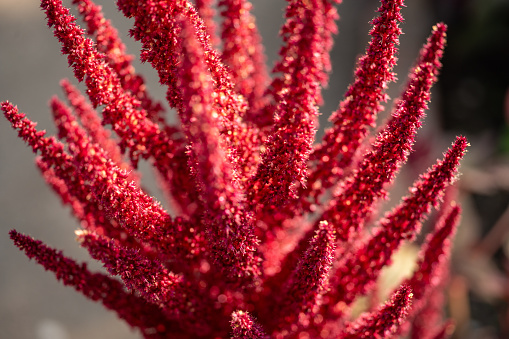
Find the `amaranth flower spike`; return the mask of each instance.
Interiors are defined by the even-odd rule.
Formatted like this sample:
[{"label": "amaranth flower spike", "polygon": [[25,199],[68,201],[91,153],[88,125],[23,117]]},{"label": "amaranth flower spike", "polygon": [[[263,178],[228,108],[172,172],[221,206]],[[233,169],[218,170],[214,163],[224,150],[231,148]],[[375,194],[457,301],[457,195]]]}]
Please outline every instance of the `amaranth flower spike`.
[{"label": "amaranth flower spike", "polygon": [[[457,137],[451,148],[412,185],[408,195],[368,231],[368,227],[411,151],[441,66],[446,26],[438,23],[422,49],[388,121],[374,133],[376,117],[387,99],[386,88],[394,79],[403,0],[382,0],[365,55],[360,59],[352,85],[330,119],[333,124],[321,141],[315,142],[322,87],[327,85],[331,51],[339,0],[289,0],[281,33],[283,45],[271,76],[266,70],[263,49],[249,0],[154,1],[116,0],[119,10],[134,21],[131,36],[142,44],[141,59],[157,70],[169,106],[176,110],[181,124],[168,124],[162,104],[152,97],[112,25],[91,0],[72,0],[87,27],[83,30],[60,0],[41,0],[41,7],[79,82],[85,82],[86,96],[67,80],[61,82],[67,104],[54,96],[50,103],[60,140],[48,136],[7,100],[0,105],[7,120],[34,152],[44,178],[79,220],[78,241],[113,277],[90,272],[85,264],[79,264],[39,241],[11,230],[13,243],[63,282],[93,300],[99,301],[147,338],[383,338],[424,333],[421,316],[432,313],[438,324],[425,335],[445,338],[450,332],[450,323],[441,320],[436,304],[425,303],[428,296],[438,296],[446,281],[450,243],[461,209],[450,200],[443,209],[442,218],[424,244],[415,274],[396,289],[388,300],[353,319],[349,310],[355,299],[371,291],[383,267],[390,265],[392,254],[406,241],[414,241],[432,207],[439,208],[442,196],[458,175],[458,167],[468,145],[465,137]],[[158,175],[172,212],[166,210],[142,188],[136,167],[140,158],[148,160]],[[215,25],[216,15],[223,21]]]}]

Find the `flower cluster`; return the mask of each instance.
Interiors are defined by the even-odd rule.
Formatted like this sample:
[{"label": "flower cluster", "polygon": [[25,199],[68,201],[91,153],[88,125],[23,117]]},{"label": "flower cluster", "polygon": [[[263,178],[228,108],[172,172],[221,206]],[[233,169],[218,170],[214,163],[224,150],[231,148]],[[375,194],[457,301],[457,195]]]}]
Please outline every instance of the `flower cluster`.
[{"label": "flower cluster", "polygon": [[[446,282],[450,245],[461,211],[448,192],[457,175],[458,166],[468,144],[464,137],[458,137],[444,156],[417,179],[401,202],[378,221],[374,221],[396,175],[409,156],[441,65],[446,27],[443,23],[434,26],[387,121],[375,131],[375,120],[388,98],[386,90],[395,75],[403,0],[381,0],[365,55],[359,60],[352,85],[330,119],[333,124],[320,142],[314,143],[319,109],[331,66],[329,58],[339,0],[287,0],[286,21],[281,30],[283,45],[271,76],[266,69],[260,35],[248,0],[220,0],[216,11],[212,1],[152,1],[117,0],[118,9],[135,22],[130,35],[142,44],[141,59],[156,69],[168,103],[179,114],[180,126],[170,125],[165,119],[163,105],[149,95],[143,77],[137,74],[115,29],[91,0],[72,0],[87,27],[83,30],[60,0],[41,0],[41,6],[78,81],[84,82],[88,99],[66,79],[61,84],[67,102],[54,97],[50,103],[59,138],[49,137],[11,103],[3,102],[0,109],[20,136],[38,155],[36,162],[45,179],[81,223],[76,240],[112,274],[91,273],[87,268],[37,240],[13,230],[10,234],[14,244],[63,282],[111,310],[147,338],[387,338],[397,335],[419,338],[445,338],[450,332],[451,322],[442,321],[440,293]],[[415,272],[382,305],[374,305],[356,318],[350,312],[356,298],[374,292],[381,271],[404,242],[414,241],[432,207],[439,209],[439,218],[422,247]],[[143,189],[136,169],[139,159],[146,159],[155,169],[172,210],[172,215]],[[217,36],[214,19],[217,12],[222,18]],[[424,326],[422,317],[436,320],[433,326]]]}]

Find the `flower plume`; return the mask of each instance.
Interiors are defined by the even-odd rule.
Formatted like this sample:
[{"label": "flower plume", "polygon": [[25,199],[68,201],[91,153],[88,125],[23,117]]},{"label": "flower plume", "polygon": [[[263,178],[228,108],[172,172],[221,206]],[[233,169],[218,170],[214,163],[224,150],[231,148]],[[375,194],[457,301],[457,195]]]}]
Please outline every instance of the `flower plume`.
[{"label": "flower plume", "polygon": [[[0,103],[5,118],[37,155],[36,162],[45,180],[80,222],[77,240],[113,277],[96,273],[37,240],[12,230],[10,234],[15,245],[66,284],[112,311],[147,338],[385,338],[408,335],[446,338],[452,327],[426,299],[434,295],[437,301],[446,282],[450,244],[461,210],[454,201],[441,204],[444,193],[453,184],[468,144],[464,137],[457,137],[451,148],[411,185],[408,195],[378,221],[373,220],[410,153],[430,99],[431,88],[438,79],[445,42],[446,24],[434,25],[386,122],[374,130],[376,118],[387,99],[387,85],[396,80],[394,72],[399,42],[402,0],[381,0],[365,55],[360,58],[352,85],[330,118],[332,125],[321,141],[315,142],[322,95],[331,67],[330,56],[340,0],[288,0],[281,35],[283,44],[271,75],[266,69],[264,51],[249,0],[152,1],[116,0],[119,10],[134,21],[131,36],[142,44],[141,58],[157,71],[169,107],[176,110],[180,124],[167,123],[164,106],[151,95],[142,76],[137,73],[118,33],[92,0],[72,0],[86,27],[80,28],[70,10],[59,0],[41,0],[41,6],[78,82],[84,82],[85,94],[68,80],[61,81],[65,101],[53,96],[50,106],[58,133],[57,137],[47,136],[9,101]],[[355,299],[372,291],[382,269],[391,264],[391,257],[405,241],[414,241],[432,208],[440,208],[442,217],[424,243],[415,274],[397,287],[387,302],[352,319],[350,309]],[[141,158],[153,165],[172,211],[168,211],[145,190],[136,166]],[[420,316],[437,318],[437,326],[425,333]]]},{"label": "flower plume", "polygon": [[413,297],[412,290],[407,286],[403,285],[391,298],[391,300],[374,312],[362,314],[358,319],[351,323],[347,324],[345,334],[341,337],[350,339],[357,338],[388,338],[396,331],[398,327],[404,320],[407,315],[408,311],[411,306],[411,302]]}]

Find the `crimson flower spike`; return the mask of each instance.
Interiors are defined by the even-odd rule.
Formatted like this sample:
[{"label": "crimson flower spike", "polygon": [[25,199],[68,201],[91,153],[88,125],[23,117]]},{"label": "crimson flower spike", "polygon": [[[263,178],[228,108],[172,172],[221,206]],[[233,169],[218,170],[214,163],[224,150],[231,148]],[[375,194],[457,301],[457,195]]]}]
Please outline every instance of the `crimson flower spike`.
[{"label": "crimson flower spike", "polygon": [[173,221],[167,212],[156,202],[139,188],[134,182],[130,182],[127,172],[121,170],[112,163],[102,149],[90,141],[85,131],[81,129],[67,107],[60,105],[54,109],[60,123],[58,124],[59,134],[65,137],[69,145],[69,149],[75,157],[74,161],[78,163],[78,172],[84,180],[89,182],[91,192],[108,217],[114,220],[130,235],[160,250],[160,253],[178,260],[194,258],[196,253],[202,248],[200,230],[191,228],[188,223],[178,218]]},{"label": "crimson flower spike", "polygon": [[35,128],[36,124],[29,120],[24,118],[24,114],[19,113],[16,107],[7,102],[3,102],[1,106],[5,116],[11,123],[13,128],[17,129],[19,136],[25,140],[32,148],[36,152],[40,151],[42,155],[37,160],[38,165],[48,183],[55,189],[62,199],[64,203],[70,203],[79,220],[91,227],[94,225],[100,225],[109,231],[114,232],[113,227],[106,219],[103,212],[90,203],[88,195],[89,191],[85,188],[83,182],[76,176],[77,168],[74,166],[72,157],[67,154],[64,150],[64,146],[53,138],[44,138],[44,131],[39,132]]},{"label": "crimson flower spike", "polygon": [[324,58],[324,46],[330,43],[324,40],[323,26],[319,24],[325,20],[327,4],[328,0],[314,0],[310,2],[290,0],[286,10],[287,21],[281,30],[284,44],[280,52],[281,59],[272,70],[283,74],[274,80],[270,86],[276,103],[276,117],[272,130],[264,146],[265,150],[262,154],[261,161],[249,187],[248,196],[253,203],[254,209],[275,209],[287,204],[296,198],[298,185],[305,185],[307,174],[307,163],[317,127],[318,104],[321,99],[320,83],[327,81]]},{"label": "crimson flower spike", "polygon": [[87,34],[94,37],[97,43],[96,46],[99,52],[104,53],[105,59],[118,76],[122,86],[125,90],[131,92],[134,97],[138,99],[150,118],[156,122],[164,122],[160,114],[163,110],[162,105],[151,98],[147,92],[143,77],[137,74],[132,64],[133,56],[126,54],[126,47],[118,36],[117,30],[112,26],[110,21],[105,19],[100,7],[90,0],[73,0],[73,4],[77,5],[78,10],[87,25]]},{"label": "crimson flower spike", "polygon": [[226,272],[229,277],[244,280],[256,280],[261,273],[260,266],[261,260],[257,253],[258,240],[254,234],[253,218],[246,210],[245,198],[238,193],[241,186],[235,179],[232,173],[232,168],[225,157],[224,146],[220,141],[219,134],[219,120],[211,99],[213,86],[203,58],[203,50],[194,36],[192,29],[186,22],[182,22],[183,45],[182,53],[184,57],[178,84],[182,92],[182,108],[180,114],[186,136],[190,145],[189,164],[196,176],[200,197],[205,208],[204,224],[206,225],[208,237],[214,259]]},{"label": "crimson flower spike", "polygon": [[128,148],[131,159],[135,165],[140,155],[146,157],[151,156],[155,159],[155,164],[163,176],[168,176],[171,168],[171,159],[173,152],[173,141],[153,122],[147,119],[145,110],[138,110],[139,101],[129,93],[124,91],[116,74],[104,61],[104,56],[95,49],[92,40],[83,38],[83,31],[76,25],[74,17],[69,14],[69,10],[62,5],[61,1],[43,0],[40,5],[46,11],[48,25],[54,27],[54,33],[61,43],[63,53],[68,55],[69,64],[73,66],[76,78],[81,81],[86,77],[87,92],[91,101],[95,106],[106,105],[103,114],[105,124],[109,123],[121,139],[120,145],[122,149]]},{"label": "crimson flower spike", "polygon": [[49,166],[41,157],[36,157],[36,163],[45,180],[53,189],[61,199],[64,205],[70,205],[73,214],[80,222],[82,227],[87,229],[96,230],[97,220],[97,215],[87,210],[87,206],[79,200],[79,198],[72,193],[72,188],[67,185],[65,181],[56,174],[54,169]]},{"label": "crimson flower spike", "polygon": [[[434,322],[437,326],[440,322],[442,317],[441,310],[435,310],[442,305],[433,305],[433,298],[443,298],[443,288],[448,277],[450,250],[451,250],[450,241],[454,235],[458,223],[461,210],[453,200],[450,206],[442,207],[445,211],[438,221],[434,231],[428,235],[420,252],[416,270],[410,278],[406,279],[404,283],[409,285],[416,291],[414,304],[404,325],[400,327],[398,334],[405,336],[410,332],[411,338],[433,338],[441,335],[447,337],[451,329],[448,329],[447,322],[440,328],[429,326],[424,319],[441,318]],[[429,318],[421,318],[424,316],[432,316]],[[425,313],[428,311],[432,313]]]},{"label": "crimson flower spike", "polygon": [[412,289],[406,285],[402,285],[392,296],[390,301],[387,302],[375,312],[367,313],[363,313],[358,319],[346,325],[346,329],[343,334],[338,337],[342,339],[381,338],[390,338],[391,336],[404,321],[410,308],[413,298]]},{"label": "crimson flower spike", "polygon": [[178,71],[180,63],[180,50],[182,42],[180,34],[180,27],[177,17],[182,16],[194,27],[194,31],[204,53],[204,59],[213,81],[214,87],[213,98],[221,124],[221,137],[227,141],[227,154],[235,169],[235,175],[244,179],[250,176],[257,162],[257,147],[259,142],[256,130],[243,123],[242,119],[247,107],[244,99],[234,91],[234,86],[228,69],[221,61],[218,52],[212,49],[206,29],[203,22],[190,2],[186,0],[176,1],[152,1],[117,0],[117,5],[126,17],[135,17],[134,27],[131,31],[133,37],[142,43],[141,60],[150,62],[158,72],[161,84],[168,86],[167,99],[171,107],[180,109],[182,102],[182,96],[178,84]]},{"label": "crimson flower spike", "polygon": [[409,284],[415,292],[416,306],[412,312],[417,312],[419,308],[423,306],[426,301],[428,295],[441,281],[442,276],[447,269],[448,261],[451,250],[451,240],[455,233],[459,221],[461,209],[459,206],[453,206],[450,212],[443,217],[439,222],[435,231],[426,238],[425,243],[421,249],[417,265],[417,269],[414,273],[405,283]]},{"label": "crimson flower spike", "polygon": [[146,257],[137,249],[125,248],[116,242],[86,231],[77,231],[78,240],[84,248],[88,250],[92,258],[101,261],[110,274],[120,276],[128,289],[138,292],[140,296],[148,302],[158,306],[169,319],[181,322],[185,328],[192,329],[196,335],[204,335],[210,331],[207,324],[211,323],[209,318],[213,315],[212,309],[206,309],[211,304],[206,295],[200,295],[183,276],[174,274],[166,269],[163,264],[156,259],[150,259]]},{"label": "crimson flower spike", "polygon": [[182,15],[195,27],[197,38],[204,50],[205,60],[216,86],[220,88],[221,98],[217,99],[221,106],[238,105],[234,101],[239,99],[232,94],[233,86],[228,71],[225,66],[221,63],[219,55],[211,46],[207,29],[192,4],[186,0],[177,1],[173,0],[163,2],[151,0],[141,2],[133,0],[117,0],[117,7],[129,18],[135,17],[134,27],[131,31],[133,38],[141,42],[142,46],[141,61],[149,61],[158,72],[161,84],[168,86],[167,98],[170,106],[176,108],[180,107],[180,92],[177,85],[178,77],[177,77],[180,58],[179,54],[181,42],[180,29],[177,18]]},{"label": "crimson flower spike", "polygon": [[[78,186],[74,184],[70,176],[59,176],[57,172],[62,175],[62,172],[49,167],[47,163],[40,157],[36,157],[36,163],[46,181],[60,197],[64,205],[70,205],[73,214],[80,222],[81,227],[83,228],[111,238],[118,239],[124,244],[130,244],[133,246],[138,246],[136,240],[128,235],[123,229],[119,227],[115,222],[108,219],[101,208],[91,202],[91,198],[89,194],[89,190],[83,185]],[[77,171],[72,171],[74,176]]]},{"label": "crimson flower spike", "polygon": [[[446,321],[444,324],[444,312],[447,300],[444,295],[446,288],[446,284],[441,284],[439,287],[435,289],[427,296],[425,304],[418,313],[411,312],[414,316],[410,325],[407,320],[406,326],[410,328],[411,332],[410,339],[436,339],[437,337],[442,338],[447,338],[447,332],[450,332],[452,323],[451,321]],[[402,333],[406,333],[403,330]]]},{"label": "crimson flower spike", "polygon": [[309,323],[310,317],[317,313],[321,304],[323,294],[328,291],[329,283],[329,272],[333,263],[335,247],[335,230],[324,220],[320,225],[306,252],[284,288],[281,300],[277,300],[279,310],[270,316],[279,326],[278,333],[284,336],[296,331],[295,325],[302,327],[306,327]]},{"label": "crimson flower spike", "polygon": [[[78,89],[71,84],[67,79],[63,79],[60,84],[66,96],[68,101],[76,115],[80,118],[81,123],[93,142],[94,142],[101,146],[106,152],[109,158],[111,159],[122,168],[130,171],[133,169],[128,165],[123,163],[123,159],[120,148],[119,148],[116,140],[112,139],[110,131],[103,127],[100,118],[97,113],[81,94]],[[52,99],[53,101],[57,99]]]},{"label": "crimson flower spike", "polygon": [[222,57],[223,62],[230,67],[232,80],[235,85],[235,90],[246,98],[249,107],[244,118],[249,121],[260,126],[271,124],[273,118],[264,114],[264,108],[267,104],[267,99],[264,95],[269,79],[266,69],[261,37],[255,25],[255,18],[250,12],[252,8],[252,4],[246,0],[221,0],[218,5],[224,8],[221,14],[223,18],[221,38],[224,42]]},{"label": "crimson flower spike", "polygon": [[[340,239],[348,240],[353,231],[361,229],[372,213],[373,203],[380,198],[385,198],[387,193],[384,188],[387,183],[391,183],[401,165],[405,163],[411,150],[416,132],[419,127],[429,100],[431,87],[436,79],[439,63],[421,62],[415,68],[405,91],[399,100],[395,111],[385,127],[377,136],[370,152],[366,154],[358,169],[351,175],[338,187],[330,204],[322,215],[322,220],[328,220],[336,226]],[[444,44],[427,45],[423,49],[431,48],[439,52],[444,48]],[[436,52],[437,56],[442,54]]]},{"label": "crimson flower spike", "polygon": [[[379,197],[385,197],[386,193],[383,187],[395,174],[408,155],[419,120],[423,116],[431,85],[436,79],[445,42],[445,25],[437,24],[427,42],[421,50],[419,61],[410,76],[410,80],[407,84],[403,97],[399,100],[396,112],[383,131],[378,136],[373,150],[366,155],[363,161],[355,172],[347,178],[336,191],[335,196],[319,220],[328,220],[340,228],[345,227],[341,232],[337,230],[339,239],[347,240],[355,227],[360,229],[369,218],[373,204]],[[285,259],[287,267],[292,267],[297,263],[299,256],[305,249],[314,231],[310,230],[302,239],[291,254]],[[285,276],[290,270],[284,267],[280,276]],[[414,126],[413,130],[407,131],[411,126]]]},{"label": "crimson flower spike", "polygon": [[219,45],[220,41],[216,33],[216,24],[214,19],[216,12],[214,9],[214,5],[216,2],[216,0],[195,0],[195,6],[199,15],[202,19],[212,47],[216,47]]},{"label": "crimson flower spike", "polygon": [[[84,170],[80,168],[80,155],[72,159],[70,159],[72,163],[68,165],[69,169],[64,171],[59,168],[49,168],[45,173],[46,180],[60,195],[64,203],[71,203],[74,210],[75,217],[82,222],[86,222],[86,228],[115,239],[121,239],[122,243],[136,244],[137,242],[132,236],[132,232],[127,232],[120,227],[118,223],[107,215],[107,208],[97,205],[98,201],[89,194],[95,190],[89,180],[85,185],[84,175],[76,175]],[[85,146],[91,143],[85,131],[78,127],[78,123],[67,106],[54,96],[50,102],[51,108],[60,139],[68,139],[69,150],[75,154],[85,154],[89,151],[98,157],[98,163],[101,164],[107,161],[109,154],[98,146]],[[84,116],[85,124],[94,130],[93,134],[100,138],[108,134],[101,126],[95,126],[86,118],[95,118],[93,111],[87,112],[80,112],[91,116]],[[106,146],[110,147],[112,154],[120,156],[111,140],[100,139]],[[78,110],[90,108],[85,105],[81,96],[78,100]],[[44,162],[41,158],[38,166],[48,167],[48,161]],[[131,173],[125,180],[140,179]],[[81,203],[82,211],[74,209],[78,202]],[[118,165],[131,169],[129,165],[122,162]],[[88,163],[86,172],[94,172]],[[76,103],[76,98],[71,97],[73,102]],[[59,183],[66,187],[58,187]],[[95,167],[99,171],[104,169]],[[71,201],[67,201],[66,194]]]},{"label": "crimson flower spike", "polygon": [[[44,138],[42,134],[38,136],[33,124],[27,119],[22,119],[22,115],[17,113],[17,110],[11,105],[6,103],[2,107],[5,111],[7,117],[13,123],[13,127],[17,128],[28,137],[25,140],[36,150],[41,151],[42,156],[37,158],[36,162],[44,177],[48,183],[61,198],[63,203],[70,205],[74,214],[85,228],[92,229],[118,239],[123,239],[126,241],[132,241],[122,230],[117,227],[115,222],[110,220],[105,214],[104,210],[93,203],[90,196],[90,188],[83,182],[82,177],[77,176],[78,170],[72,159],[67,153],[63,152],[63,146],[51,138]],[[56,110],[63,104],[53,98],[53,109]],[[39,142],[43,147],[36,147]]]},{"label": "crimson flower spike", "polygon": [[[390,264],[392,255],[400,246],[404,240],[413,240],[420,231],[422,221],[431,210],[432,206],[437,206],[447,187],[455,178],[460,161],[468,144],[464,137],[459,137],[445,156],[443,160],[438,162],[416,181],[410,189],[411,194],[403,199],[403,201],[390,212],[385,217],[374,230],[372,236],[359,248],[347,255],[347,259],[339,267],[331,281],[331,285],[335,287],[328,297],[334,305],[340,301],[348,305],[359,295],[364,295],[376,280],[382,268]],[[418,294],[414,292],[416,299]]]},{"label": "crimson flower spike", "polygon": [[369,128],[374,126],[378,112],[382,109],[381,102],[387,101],[388,97],[385,93],[388,83],[395,80],[395,75],[392,70],[397,60],[396,55],[401,31],[398,25],[403,21],[400,11],[403,6],[403,0],[383,0],[381,5],[378,9],[381,15],[373,20],[374,27],[370,33],[372,37],[365,54],[359,61],[354,81],[345,94],[345,99],[341,102],[337,111],[333,113],[329,120],[333,123],[333,127],[326,131],[322,143],[312,152],[311,159],[316,167],[310,175],[309,186],[319,181],[321,183],[320,187],[328,188],[337,182],[337,178],[352,162],[353,157],[359,146],[367,135]]},{"label": "crimson flower spike", "polygon": [[[64,180],[68,178],[79,178],[82,186],[85,181],[89,184],[83,189],[92,193],[94,199],[88,203],[100,205],[108,219],[112,219],[117,223],[130,235],[159,249],[161,254],[180,260],[193,258],[202,247],[200,237],[186,222],[178,218],[174,222],[163,208],[131,182],[129,182],[127,174],[111,163],[100,148],[91,145],[85,136],[85,132],[80,129],[76,123],[70,122],[61,128],[69,128],[65,135],[69,138],[72,145],[70,149],[76,152],[77,160],[63,151],[63,145],[51,138],[44,138],[44,132],[36,131],[34,123],[24,117],[12,104],[5,102],[1,104],[5,115],[19,134],[32,148],[34,152],[41,151],[42,159],[55,169],[60,178]],[[67,115],[69,121],[73,116],[64,108],[61,113]],[[75,187],[75,191],[79,191],[79,187]],[[73,163],[79,165],[74,168]]]},{"label": "crimson flower spike", "polygon": [[[112,136],[110,132],[102,124],[99,116],[81,93],[68,80],[63,79],[60,84],[66,96],[68,101],[72,108],[92,142],[97,143],[104,151],[109,159],[110,159],[118,166],[129,173],[129,179],[134,180],[139,186],[140,180],[140,175],[130,164],[125,161],[120,148],[116,140]],[[55,119],[57,119],[58,113],[64,105],[54,96],[50,102]],[[59,125],[57,120],[55,125]]]},{"label": "crimson flower spike", "polygon": [[91,40],[83,38],[83,31],[76,26],[74,18],[59,0],[55,1],[42,0],[41,6],[46,12],[49,26],[53,26],[55,34],[61,43],[63,53],[67,54],[69,62],[73,67],[76,78],[81,82],[86,75],[87,94],[94,105],[107,105],[103,111],[103,124],[111,124],[113,129],[121,139],[120,146],[123,151],[129,148],[129,154],[132,162],[135,166],[140,156],[151,157],[164,182],[169,183],[173,194],[183,211],[195,201],[195,193],[186,172],[182,170],[180,161],[174,161],[175,156],[180,160],[179,150],[182,146],[179,141],[175,142],[168,134],[168,129],[161,130],[158,125],[147,118],[145,110],[139,110],[139,101],[128,92],[124,91],[116,74],[104,61],[104,56],[95,49]]},{"label": "crimson flower spike", "polygon": [[75,172],[76,168],[72,164],[72,157],[64,151],[64,146],[52,137],[48,138],[44,137],[46,131],[37,131],[35,123],[25,117],[25,114],[19,113],[17,108],[7,101],[1,103],[1,108],[6,118],[11,124],[12,127],[18,131],[18,136],[24,140],[32,149],[34,153],[39,152],[41,153],[41,161],[45,162],[45,166],[49,168],[53,167],[57,171],[59,171],[59,177],[62,173],[67,174],[72,171]]},{"label": "crimson flower spike", "polygon": [[242,311],[234,311],[231,316],[231,323],[232,332],[231,339],[268,339],[269,337],[263,330],[260,325],[256,323],[252,316],[248,312]]},{"label": "crimson flower spike", "polygon": [[167,319],[159,308],[132,294],[125,291],[121,283],[103,274],[90,272],[85,263],[80,264],[44,244],[40,241],[19,233],[11,229],[10,236],[15,245],[27,255],[30,259],[34,259],[47,270],[53,272],[64,285],[71,286],[88,298],[92,300],[101,302],[106,308],[115,312],[132,327],[139,328],[145,338],[162,339],[166,338],[170,335],[180,337],[180,324]]}]

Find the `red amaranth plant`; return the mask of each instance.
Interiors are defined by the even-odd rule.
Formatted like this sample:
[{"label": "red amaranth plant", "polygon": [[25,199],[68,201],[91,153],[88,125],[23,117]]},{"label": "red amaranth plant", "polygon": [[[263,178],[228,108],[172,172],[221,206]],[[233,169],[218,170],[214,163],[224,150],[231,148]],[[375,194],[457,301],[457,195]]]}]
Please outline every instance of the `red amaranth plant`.
[{"label": "red amaranth plant", "polygon": [[[397,335],[417,337],[446,337],[451,323],[440,324],[440,290],[446,282],[450,243],[461,211],[454,201],[440,202],[457,175],[458,166],[468,144],[464,137],[458,137],[448,152],[412,185],[407,196],[378,222],[371,224],[400,168],[407,160],[442,63],[446,26],[437,23],[422,49],[400,98],[396,100],[391,117],[375,132],[375,119],[388,99],[386,88],[396,78],[392,70],[396,62],[403,0],[382,0],[371,33],[372,39],[358,65],[353,82],[331,120],[333,124],[322,140],[314,144],[322,87],[327,84],[330,67],[329,53],[338,15],[334,6],[339,0],[287,0],[286,21],[281,31],[283,44],[271,78],[265,68],[263,49],[248,0],[220,0],[216,10],[211,1],[151,1],[116,0],[119,9],[135,23],[130,35],[142,43],[141,59],[154,67],[167,91],[166,100],[179,113],[180,126],[167,124],[162,105],[151,97],[114,29],[91,0],[73,0],[87,27],[84,31],[60,0],[41,0],[41,6],[79,82],[84,81],[89,101],[66,79],[61,82],[68,105],[54,96],[50,103],[60,140],[48,136],[8,101],[1,103],[1,111],[37,155],[37,164],[43,176],[79,220],[82,228],[76,232],[80,244],[112,274],[91,273],[87,268],[37,240],[13,230],[9,233],[15,245],[63,282],[110,309],[147,338],[389,338]],[[432,207],[439,208],[441,217],[423,245],[415,273],[396,289],[385,303],[352,319],[349,312],[355,299],[373,291],[381,271],[402,244],[415,239]],[[176,216],[171,215],[141,187],[136,168],[140,158],[147,159],[154,167]],[[214,13],[222,14],[221,36],[215,36]],[[423,325],[422,316],[431,317],[438,323],[431,329]]]}]

